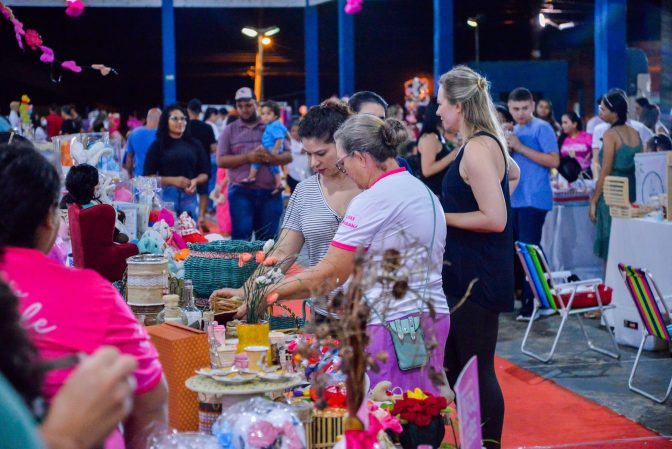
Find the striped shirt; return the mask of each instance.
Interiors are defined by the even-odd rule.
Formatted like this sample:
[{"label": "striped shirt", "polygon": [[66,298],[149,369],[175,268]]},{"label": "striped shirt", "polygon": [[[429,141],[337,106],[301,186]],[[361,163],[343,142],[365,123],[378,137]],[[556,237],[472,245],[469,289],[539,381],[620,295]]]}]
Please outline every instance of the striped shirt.
[{"label": "striped shirt", "polygon": [[315,174],[300,182],[289,200],[282,228],[300,232],[304,237],[304,245],[307,249],[310,267],[316,266],[324,257],[343,217],[338,215],[328,204],[321,189],[319,174]]}]

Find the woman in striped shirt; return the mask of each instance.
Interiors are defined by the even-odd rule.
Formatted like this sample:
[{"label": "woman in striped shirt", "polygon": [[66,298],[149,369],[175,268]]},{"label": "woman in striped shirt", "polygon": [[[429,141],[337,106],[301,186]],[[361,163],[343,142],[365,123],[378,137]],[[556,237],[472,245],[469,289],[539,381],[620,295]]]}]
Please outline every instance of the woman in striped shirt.
[{"label": "woman in striped shirt", "polygon": [[[336,168],[337,157],[334,133],[353,113],[345,103],[335,100],[327,100],[319,105],[311,108],[300,123],[298,132],[312,169],[315,174],[299,183],[291,197],[285,215],[277,245],[272,254],[282,261],[282,269],[285,273],[295,261],[302,248],[306,246],[310,267],[316,266],[324,257],[352,198],[361,192],[352,180]],[[224,289],[213,292],[214,296],[243,296],[243,288],[235,290]],[[317,305],[316,312],[326,314],[325,308]],[[245,314],[241,309],[239,316]]]}]

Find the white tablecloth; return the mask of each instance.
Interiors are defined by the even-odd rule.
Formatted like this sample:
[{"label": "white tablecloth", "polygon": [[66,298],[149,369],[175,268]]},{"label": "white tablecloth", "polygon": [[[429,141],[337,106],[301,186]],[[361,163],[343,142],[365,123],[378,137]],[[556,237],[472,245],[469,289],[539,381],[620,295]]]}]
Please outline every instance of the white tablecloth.
[{"label": "white tablecloth", "polygon": [[589,219],[589,203],[585,201],[554,204],[553,209],[547,214],[542,233],[541,245],[552,271],[570,271],[581,279],[602,278],[604,274],[603,262],[593,254],[593,245],[596,231],[594,226]]},{"label": "white tablecloth", "polygon": [[[672,222],[658,222],[646,219],[635,219],[613,218],[611,230],[608,259],[605,283],[613,289],[613,299],[616,309],[608,312],[606,318],[610,325],[614,325],[617,343],[638,347],[641,340],[641,331],[642,325],[638,312],[623,280],[618,270],[618,264],[621,263],[647,269],[653,276],[669,307],[672,307]],[[654,339],[650,339],[646,347],[649,351],[655,347],[661,347],[660,341],[654,344]]]}]

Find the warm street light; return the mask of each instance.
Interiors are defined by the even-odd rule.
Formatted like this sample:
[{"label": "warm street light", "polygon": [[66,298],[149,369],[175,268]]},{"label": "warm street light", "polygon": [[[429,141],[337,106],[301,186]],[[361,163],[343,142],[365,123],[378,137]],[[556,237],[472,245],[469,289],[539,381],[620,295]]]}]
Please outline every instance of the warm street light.
[{"label": "warm street light", "polygon": [[478,15],[475,17],[469,17],[466,24],[474,29],[475,47],[475,63],[478,68],[480,61],[480,38],[479,33],[480,29],[479,22],[482,16]]},{"label": "warm street light", "polygon": [[280,32],[280,27],[274,26],[259,29],[247,26],[241,29],[241,33],[251,38],[257,38],[257,53],[255,59],[255,68],[254,87],[255,95],[258,101],[262,101],[263,97],[263,47],[270,45],[272,41],[270,37]]}]

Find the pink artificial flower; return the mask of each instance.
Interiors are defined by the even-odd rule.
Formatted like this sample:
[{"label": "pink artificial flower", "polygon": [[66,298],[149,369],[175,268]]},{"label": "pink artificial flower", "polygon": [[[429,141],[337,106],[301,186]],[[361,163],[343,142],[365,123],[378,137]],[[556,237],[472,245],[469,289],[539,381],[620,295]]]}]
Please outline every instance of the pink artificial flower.
[{"label": "pink artificial flower", "polygon": [[39,59],[43,62],[48,63],[52,63],[55,59],[53,50],[49,47],[43,45],[39,47],[42,52],[42,54]]},{"label": "pink artificial flower", "polygon": [[85,5],[81,1],[77,0],[68,0],[68,5],[65,12],[68,16],[73,17],[79,17],[83,12]]},{"label": "pink artificial flower", "polygon": [[37,31],[32,29],[26,30],[25,40],[28,46],[33,50],[37,50],[43,43],[41,37]]},{"label": "pink artificial flower", "polygon": [[80,73],[82,70],[82,68],[76,64],[76,62],[72,60],[68,60],[61,63],[61,67],[62,67],[76,73]]},{"label": "pink artificial flower", "polygon": [[347,0],[344,10],[345,13],[351,15],[361,12],[362,8],[362,0]]}]

